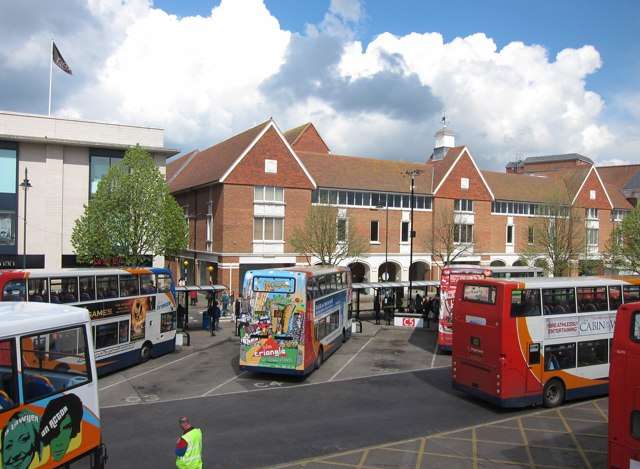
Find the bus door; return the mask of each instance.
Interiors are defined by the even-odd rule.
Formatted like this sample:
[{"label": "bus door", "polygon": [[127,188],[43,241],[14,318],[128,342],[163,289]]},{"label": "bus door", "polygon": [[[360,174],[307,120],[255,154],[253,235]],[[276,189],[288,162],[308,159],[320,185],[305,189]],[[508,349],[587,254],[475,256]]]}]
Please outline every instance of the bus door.
[{"label": "bus door", "polygon": [[524,386],[525,393],[540,393],[543,369],[542,363],[543,359],[543,345],[541,339],[544,333],[541,329],[542,325],[541,316],[540,289],[513,289],[511,293],[510,317],[516,322],[516,327],[512,332],[515,337],[510,338],[510,342],[517,344],[520,350],[509,351],[509,356],[513,353],[522,354],[526,365],[524,377],[522,373],[522,368],[512,361],[516,375],[523,376],[518,386]]},{"label": "bus door", "polygon": [[525,390],[527,393],[540,392],[542,379],[542,344],[539,342],[532,342],[527,343],[527,354],[526,358],[528,367],[528,372],[526,373],[525,384]]}]

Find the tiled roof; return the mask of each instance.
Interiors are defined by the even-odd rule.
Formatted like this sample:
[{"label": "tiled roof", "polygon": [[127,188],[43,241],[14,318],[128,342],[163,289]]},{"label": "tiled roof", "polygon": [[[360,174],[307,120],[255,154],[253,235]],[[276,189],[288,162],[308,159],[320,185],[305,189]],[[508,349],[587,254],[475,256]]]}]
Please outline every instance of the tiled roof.
[{"label": "tiled roof", "polygon": [[196,149],[189,152],[167,163],[166,168],[166,181],[169,183],[186,167],[191,159],[200,151]]},{"label": "tiled roof", "polygon": [[524,161],[524,164],[549,163],[554,162],[579,160],[593,165],[593,161],[589,158],[583,155],[575,153],[569,153],[571,154],[547,155],[531,157],[527,157]]},{"label": "tiled roof", "polygon": [[634,164],[632,165],[600,166],[597,169],[604,183],[613,185],[621,189],[637,174],[640,173],[640,164]]},{"label": "tiled roof", "polygon": [[547,174],[552,178],[561,179],[566,187],[567,193],[571,201],[573,200],[581,187],[591,168],[591,166],[582,166],[584,167],[569,168],[565,168]]},{"label": "tiled roof", "polygon": [[[183,166],[183,157],[168,164],[168,173],[174,174],[173,178],[168,181],[171,193],[210,183],[219,180],[234,162],[238,158],[269,123],[269,120],[213,146],[205,150],[198,152]],[[178,165],[176,170],[172,165]]]},{"label": "tiled roof", "polygon": [[319,153],[298,151],[297,153],[305,166],[311,174],[319,187],[370,190],[374,191],[407,192],[411,191],[408,176],[402,175],[404,171],[415,169],[423,171],[416,178],[416,192],[423,194],[432,193],[432,178],[433,166],[422,163],[338,155],[332,154],[328,160],[326,153]]},{"label": "tiled roof", "polygon": [[433,177],[433,189],[435,189],[440,183],[448,171],[455,162],[457,157],[460,153],[465,147],[463,146],[458,146],[449,149],[445,156],[442,160],[434,160],[427,162],[427,166],[433,167],[434,176]]},{"label": "tiled roof", "polygon": [[558,184],[557,179],[545,176],[540,176],[524,174],[510,174],[492,171],[482,171],[482,173],[493,192],[496,199],[529,202],[568,203],[569,197],[566,188],[564,184]]},{"label": "tiled roof", "polygon": [[608,184],[605,182],[604,184],[609,195],[614,208],[619,209],[628,209],[630,210],[634,208],[627,200],[624,196],[620,189],[616,186],[612,184]]},{"label": "tiled roof", "polygon": [[290,145],[293,145],[299,137],[303,134],[305,130],[311,123],[309,122],[302,125],[286,131],[283,134],[287,140]]}]

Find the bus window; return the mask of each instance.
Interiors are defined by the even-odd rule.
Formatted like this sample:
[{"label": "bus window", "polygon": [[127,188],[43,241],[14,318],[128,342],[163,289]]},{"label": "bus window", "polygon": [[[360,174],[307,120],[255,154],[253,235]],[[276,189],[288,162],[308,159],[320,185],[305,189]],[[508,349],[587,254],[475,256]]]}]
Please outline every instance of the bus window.
[{"label": "bus window", "polygon": [[114,322],[112,323],[102,324],[95,326],[95,334],[96,350],[116,345],[118,344],[119,337],[118,322]]},{"label": "bus window", "polygon": [[96,276],[96,282],[97,298],[100,299],[118,298],[118,278],[114,275],[109,276]]},{"label": "bus window", "polygon": [[47,282],[47,278],[28,278],[28,300],[32,302],[48,302],[49,300]]},{"label": "bus window", "polygon": [[14,343],[13,339],[0,340],[0,413],[10,409],[16,406],[18,402],[17,385],[17,376],[16,363],[14,351]]},{"label": "bus window", "polygon": [[95,278],[92,276],[79,277],[80,295],[80,301],[90,301],[95,300]]},{"label": "bus window", "polygon": [[621,286],[608,286],[609,296],[609,310],[617,310],[622,303],[622,299]]},{"label": "bus window", "polygon": [[466,301],[489,304],[496,304],[496,288],[492,286],[482,286],[478,285],[464,284],[463,299]]},{"label": "bus window", "polygon": [[84,385],[90,381],[90,366],[88,360],[85,329],[81,327],[68,328],[20,338],[23,368],[22,388],[25,402],[31,402],[59,392],[65,391],[80,385]]},{"label": "bus window", "polygon": [[625,285],[623,288],[624,303],[627,303],[640,301],[640,285]]},{"label": "bus window", "polygon": [[169,312],[161,314],[160,332],[163,333],[169,332],[176,329],[176,312]]},{"label": "bus window", "polygon": [[633,315],[632,320],[632,324],[631,339],[636,342],[640,342],[640,312],[635,312]]},{"label": "bus window", "polygon": [[587,341],[578,343],[578,367],[581,367],[608,363],[608,339],[603,339],[601,340]]},{"label": "bus window", "polygon": [[159,293],[163,293],[172,291],[171,290],[172,282],[170,276],[166,274],[158,274],[157,277],[157,288]]},{"label": "bus window", "polygon": [[120,344],[129,342],[129,338],[130,324],[129,320],[123,320],[125,321],[120,321],[118,326],[119,332],[118,343],[121,343]]},{"label": "bus window", "polygon": [[566,343],[564,344],[548,345],[544,347],[544,357],[545,371],[550,371],[574,368],[576,367],[576,343]]},{"label": "bus window", "polygon": [[26,295],[25,280],[13,280],[6,283],[3,289],[3,301],[26,301]]},{"label": "bus window", "polygon": [[595,312],[608,311],[607,295],[605,287],[578,287],[576,290],[578,309],[579,312]]},{"label": "bus window", "polygon": [[575,299],[575,292],[574,288],[555,288],[553,289],[542,289],[543,310],[545,315],[568,314],[576,314]]},{"label": "bus window", "polygon": [[524,317],[537,316],[541,315],[540,302],[540,289],[526,289],[524,290],[513,290],[511,297],[511,317]]},{"label": "bus window", "polygon": [[78,301],[78,281],[77,277],[64,277],[60,278],[50,278],[50,303],[72,303]]},{"label": "bus window", "polygon": [[155,278],[153,274],[144,274],[140,276],[140,284],[141,294],[147,294],[156,293],[156,289]]},{"label": "bus window", "polygon": [[631,414],[631,436],[635,439],[640,440],[640,411],[634,410]]},{"label": "bus window", "polygon": [[119,278],[120,293],[120,297],[124,297],[135,296],[139,295],[138,277],[134,275],[120,275]]}]

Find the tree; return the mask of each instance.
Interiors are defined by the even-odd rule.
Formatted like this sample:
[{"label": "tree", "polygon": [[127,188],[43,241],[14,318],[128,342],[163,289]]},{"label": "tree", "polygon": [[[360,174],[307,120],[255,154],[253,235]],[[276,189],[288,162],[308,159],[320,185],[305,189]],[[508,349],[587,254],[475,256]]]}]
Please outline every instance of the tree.
[{"label": "tree", "polygon": [[439,212],[437,221],[434,221],[434,225],[432,235],[427,241],[428,247],[432,254],[433,261],[441,268],[449,265],[457,259],[473,252],[473,242],[460,242],[468,240],[464,238],[470,236],[472,228],[464,228],[472,225],[464,225],[456,224],[453,210],[449,208]]},{"label": "tree", "polygon": [[149,256],[174,254],[188,246],[188,228],[182,210],[170,193],[164,178],[156,166],[148,152],[136,146],[126,152],[123,160],[110,168],[108,172],[99,183],[95,194],[84,208],[84,213],[75,223],[72,234],[71,241],[80,261],[91,264],[99,262],[109,264],[139,265]]},{"label": "tree", "polygon": [[604,254],[604,258],[607,265],[612,268],[618,270],[630,271],[640,275],[640,206],[636,206],[631,212],[627,214],[621,223],[613,229]]},{"label": "tree", "polygon": [[336,265],[347,258],[358,257],[367,247],[366,240],[358,235],[355,229],[349,229],[350,225],[355,226],[349,218],[338,218],[337,208],[325,206],[312,206],[306,216],[303,225],[296,227],[289,240],[294,249],[306,257],[308,263],[311,264],[313,258],[319,259],[322,265]]},{"label": "tree", "polygon": [[559,202],[555,202],[545,207],[545,212],[533,222],[533,241],[522,255],[526,259],[533,259],[543,255],[548,259],[549,269],[555,277],[568,274],[571,263],[578,260],[585,248],[585,223],[580,209],[575,207],[571,208]]}]

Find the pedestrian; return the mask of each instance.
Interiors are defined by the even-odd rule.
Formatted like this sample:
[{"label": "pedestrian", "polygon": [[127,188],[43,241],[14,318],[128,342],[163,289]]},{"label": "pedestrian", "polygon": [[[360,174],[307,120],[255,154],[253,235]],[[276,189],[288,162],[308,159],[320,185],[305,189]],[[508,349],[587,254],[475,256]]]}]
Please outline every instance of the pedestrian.
[{"label": "pedestrian", "polygon": [[391,319],[393,312],[393,299],[391,295],[387,294],[384,299],[384,315],[387,325],[391,325]]},{"label": "pedestrian", "polygon": [[436,294],[432,302],[432,308],[434,320],[437,322],[439,321],[440,305],[440,298],[439,294]]},{"label": "pedestrian", "polygon": [[180,417],[179,421],[179,425],[182,430],[182,434],[177,440],[175,451],[176,457],[176,469],[202,469],[203,465],[202,456],[202,430],[192,426],[187,417]]},{"label": "pedestrian", "polygon": [[226,292],[228,291],[224,291],[222,297],[222,312],[226,315],[228,310],[229,302],[230,298],[228,293]]},{"label": "pedestrian", "polygon": [[374,300],[374,304],[375,324],[378,325],[380,324],[380,310],[381,308],[379,296],[379,291],[375,294]]},{"label": "pedestrian", "polygon": [[414,299],[414,303],[413,307],[414,313],[422,315],[422,299],[421,294],[417,293]]},{"label": "pedestrian", "polygon": [[212,335],[215,335],[215,331],[219,329],[218,323],[221,315],[221,311],[216,300],[213,302],[212,315]]},{"label": "pedestrian", "polygon": [[236,298],[235,303],[234,310],[235,314],[236,330],[236,335],[238,336],[240,335],[241,321],[240,323],[241,309],[241,303],[240,298]]},{"label": "pedestrian", "polygon": [[431,312],[431,305],[432,301],[430,297],[426,296],[425,296],[423,300],[422,310],[423,318],[424,323],[428,329],[430,328]]},{"label": "pedestrian", "polygon": [[180,279],[178,281],[178,286],[180,287],[184,287],[186,284],[184,277],[180,277]]},{"label": "pedestrian", "polygon": [[189,294],[191,302],[191,306],[195,306],[197,304],[198,294],[196,290],[194,290],[189,293]]}]

